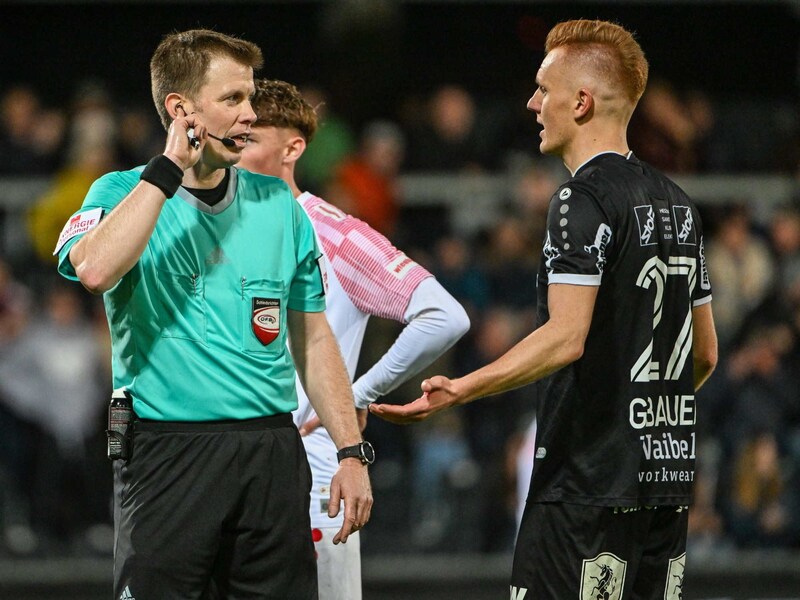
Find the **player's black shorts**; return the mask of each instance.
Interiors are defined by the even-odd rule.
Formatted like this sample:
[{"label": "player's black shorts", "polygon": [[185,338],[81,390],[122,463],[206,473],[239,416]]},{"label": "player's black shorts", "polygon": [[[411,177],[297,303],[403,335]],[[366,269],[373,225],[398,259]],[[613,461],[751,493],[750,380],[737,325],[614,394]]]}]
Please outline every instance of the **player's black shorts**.
[{"label": "player's black shorts", "polygon": [[522,520],[515,551],[511,581],[511,599],[538,600],[678,600],[682,597],[688,512],[686,508],[674,507],[641,508],[633,510],[560,503],[527,503]]},{"label": "player's black shorts", "polygon": [[114,554],[114,599],[157,600],[258,599],[318,599],[318,589],[313,542],[310,535],[309,502],[311,475],[301,438],[289,414],[250,420],[207,423],[169,423],[138,420],[134,426],[133,456],[127,461],[114,462],[115,549]]}]

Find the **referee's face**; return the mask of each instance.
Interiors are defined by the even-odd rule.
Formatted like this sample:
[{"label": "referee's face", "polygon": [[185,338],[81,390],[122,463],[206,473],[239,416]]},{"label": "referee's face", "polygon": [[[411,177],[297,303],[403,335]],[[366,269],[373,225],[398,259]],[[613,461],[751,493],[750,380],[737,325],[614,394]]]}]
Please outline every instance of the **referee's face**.
[{"label": "referee's face", "polygon": [[204,151],[204,161],[213,163],[218,168],[235,164],[240,158],[256,116],[249,99],[254,95],[253,69],[227,57],[216,57],[211,60],[205,77],[205,81],[198,93],[194,108],[209,132],[219,138],[231,138],[235,143],[228,147],[217,139],[212,138],[207,141]]},{"label": "referee's face", "polygon": [[571,140],[574,123],[572,112],[573,88],[569,75],[565,66],[562,48],[556,48],[548,53],[542,63],[536,77],[536,89],[526,107],[537,115],[537,123],[543,126],[540,136],[540,151],[544,154],[563,156]]}]

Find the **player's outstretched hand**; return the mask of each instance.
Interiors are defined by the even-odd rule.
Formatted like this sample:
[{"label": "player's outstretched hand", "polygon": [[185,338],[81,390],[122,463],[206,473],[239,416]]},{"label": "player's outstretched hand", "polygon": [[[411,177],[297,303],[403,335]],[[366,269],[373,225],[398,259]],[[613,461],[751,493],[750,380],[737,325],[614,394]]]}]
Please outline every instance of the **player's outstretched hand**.
[{"label": "player's outstretched hand", "polygon": [[423,392],[421,397],[406,405],[371,404],[369,409],[372,414],[396,424],[407,424],[421,421],[457,403],[457,399],[452,380],[443,376],[436,376],[422,381],[421,388]]},{"label": "player's outstretched hand", "polygon": [[341,461],[339,468],[332,478],[328,514],[333,519],[340,511],[340,501],[344,500],[344,523],[341,529],[334,535],[333,544],[345,543],[350,534],[362,529],[370,518],[373,500],[367,467],[355,458],[346,458]]}]

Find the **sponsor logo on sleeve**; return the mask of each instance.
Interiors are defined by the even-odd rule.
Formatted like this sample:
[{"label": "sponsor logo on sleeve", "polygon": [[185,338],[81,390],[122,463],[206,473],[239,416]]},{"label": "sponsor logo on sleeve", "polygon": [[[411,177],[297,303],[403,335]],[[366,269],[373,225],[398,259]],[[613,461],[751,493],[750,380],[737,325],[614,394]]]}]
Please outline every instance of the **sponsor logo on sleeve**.
[{"label": "sponsor logo on sleeve", "polygon": [[704,250],[704,242],[701,237],[699,248],[699,252],[701,277],[700,283],[701,289],[706,290],[712,289],[711,288]]},{"label": "sponsor logo on sleeve", "polygon": [[550,275],[553,271],[552,262],[561,256],[559,249],[552,243],[550,232],[547,232],[543,246],[543,254],[545,258],[545,267]]},{"label": "sponsor logo on sleeve", "polygon": [[253,331],[259,341],[266,346],[275,340],[278,336],[280,332],[280,299],[257,298],[253,298],[252,307],[252,316],[251,321]]},{"label": "sponsor logo on sleeve", "polygon": [[696,235],[691,208],[688,206],[673,206],[673,215],[676,228],[678,243],[682,245],[696,245]]},{"label": "sponsor logo on sleeve", "polygon": [[103,208],[95,208],[75,215],[67,222],[61,232],[53,254],[57,254],[66,242],[78,235],[84,234],[97,226],[102,216]]},{"label": "sponsor logo on sleeve", "polygon": [[602,275],[606,261],[606,247],[612,236],[612,230],[607,224],[601,223],[596,233],[595,239],[593,244],[584,246],[584,250],[591,255],[597,254],[596,264],[599,274]]},{"label": "sponsor logo on sleeve", "polygon": [[403,279],[408,273],[417,263],[408,257],[403,253],[401,253],[387,264],[387,270],[398,279]]}]

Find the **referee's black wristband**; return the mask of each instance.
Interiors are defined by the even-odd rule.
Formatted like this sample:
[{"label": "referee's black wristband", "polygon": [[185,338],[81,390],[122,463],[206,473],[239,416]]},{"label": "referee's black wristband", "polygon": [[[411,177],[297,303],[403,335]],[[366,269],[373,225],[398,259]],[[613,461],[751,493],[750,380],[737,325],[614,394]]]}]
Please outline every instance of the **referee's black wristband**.
[{"label": "referee's black wristband", "polygon": [[150,160],[140,175],[140,179],[156,186],[165,194],[166,198],[170,198],[175,195],[182,182],[184,173],[181,168],[165,155],[161,154],[154,157]]}]

